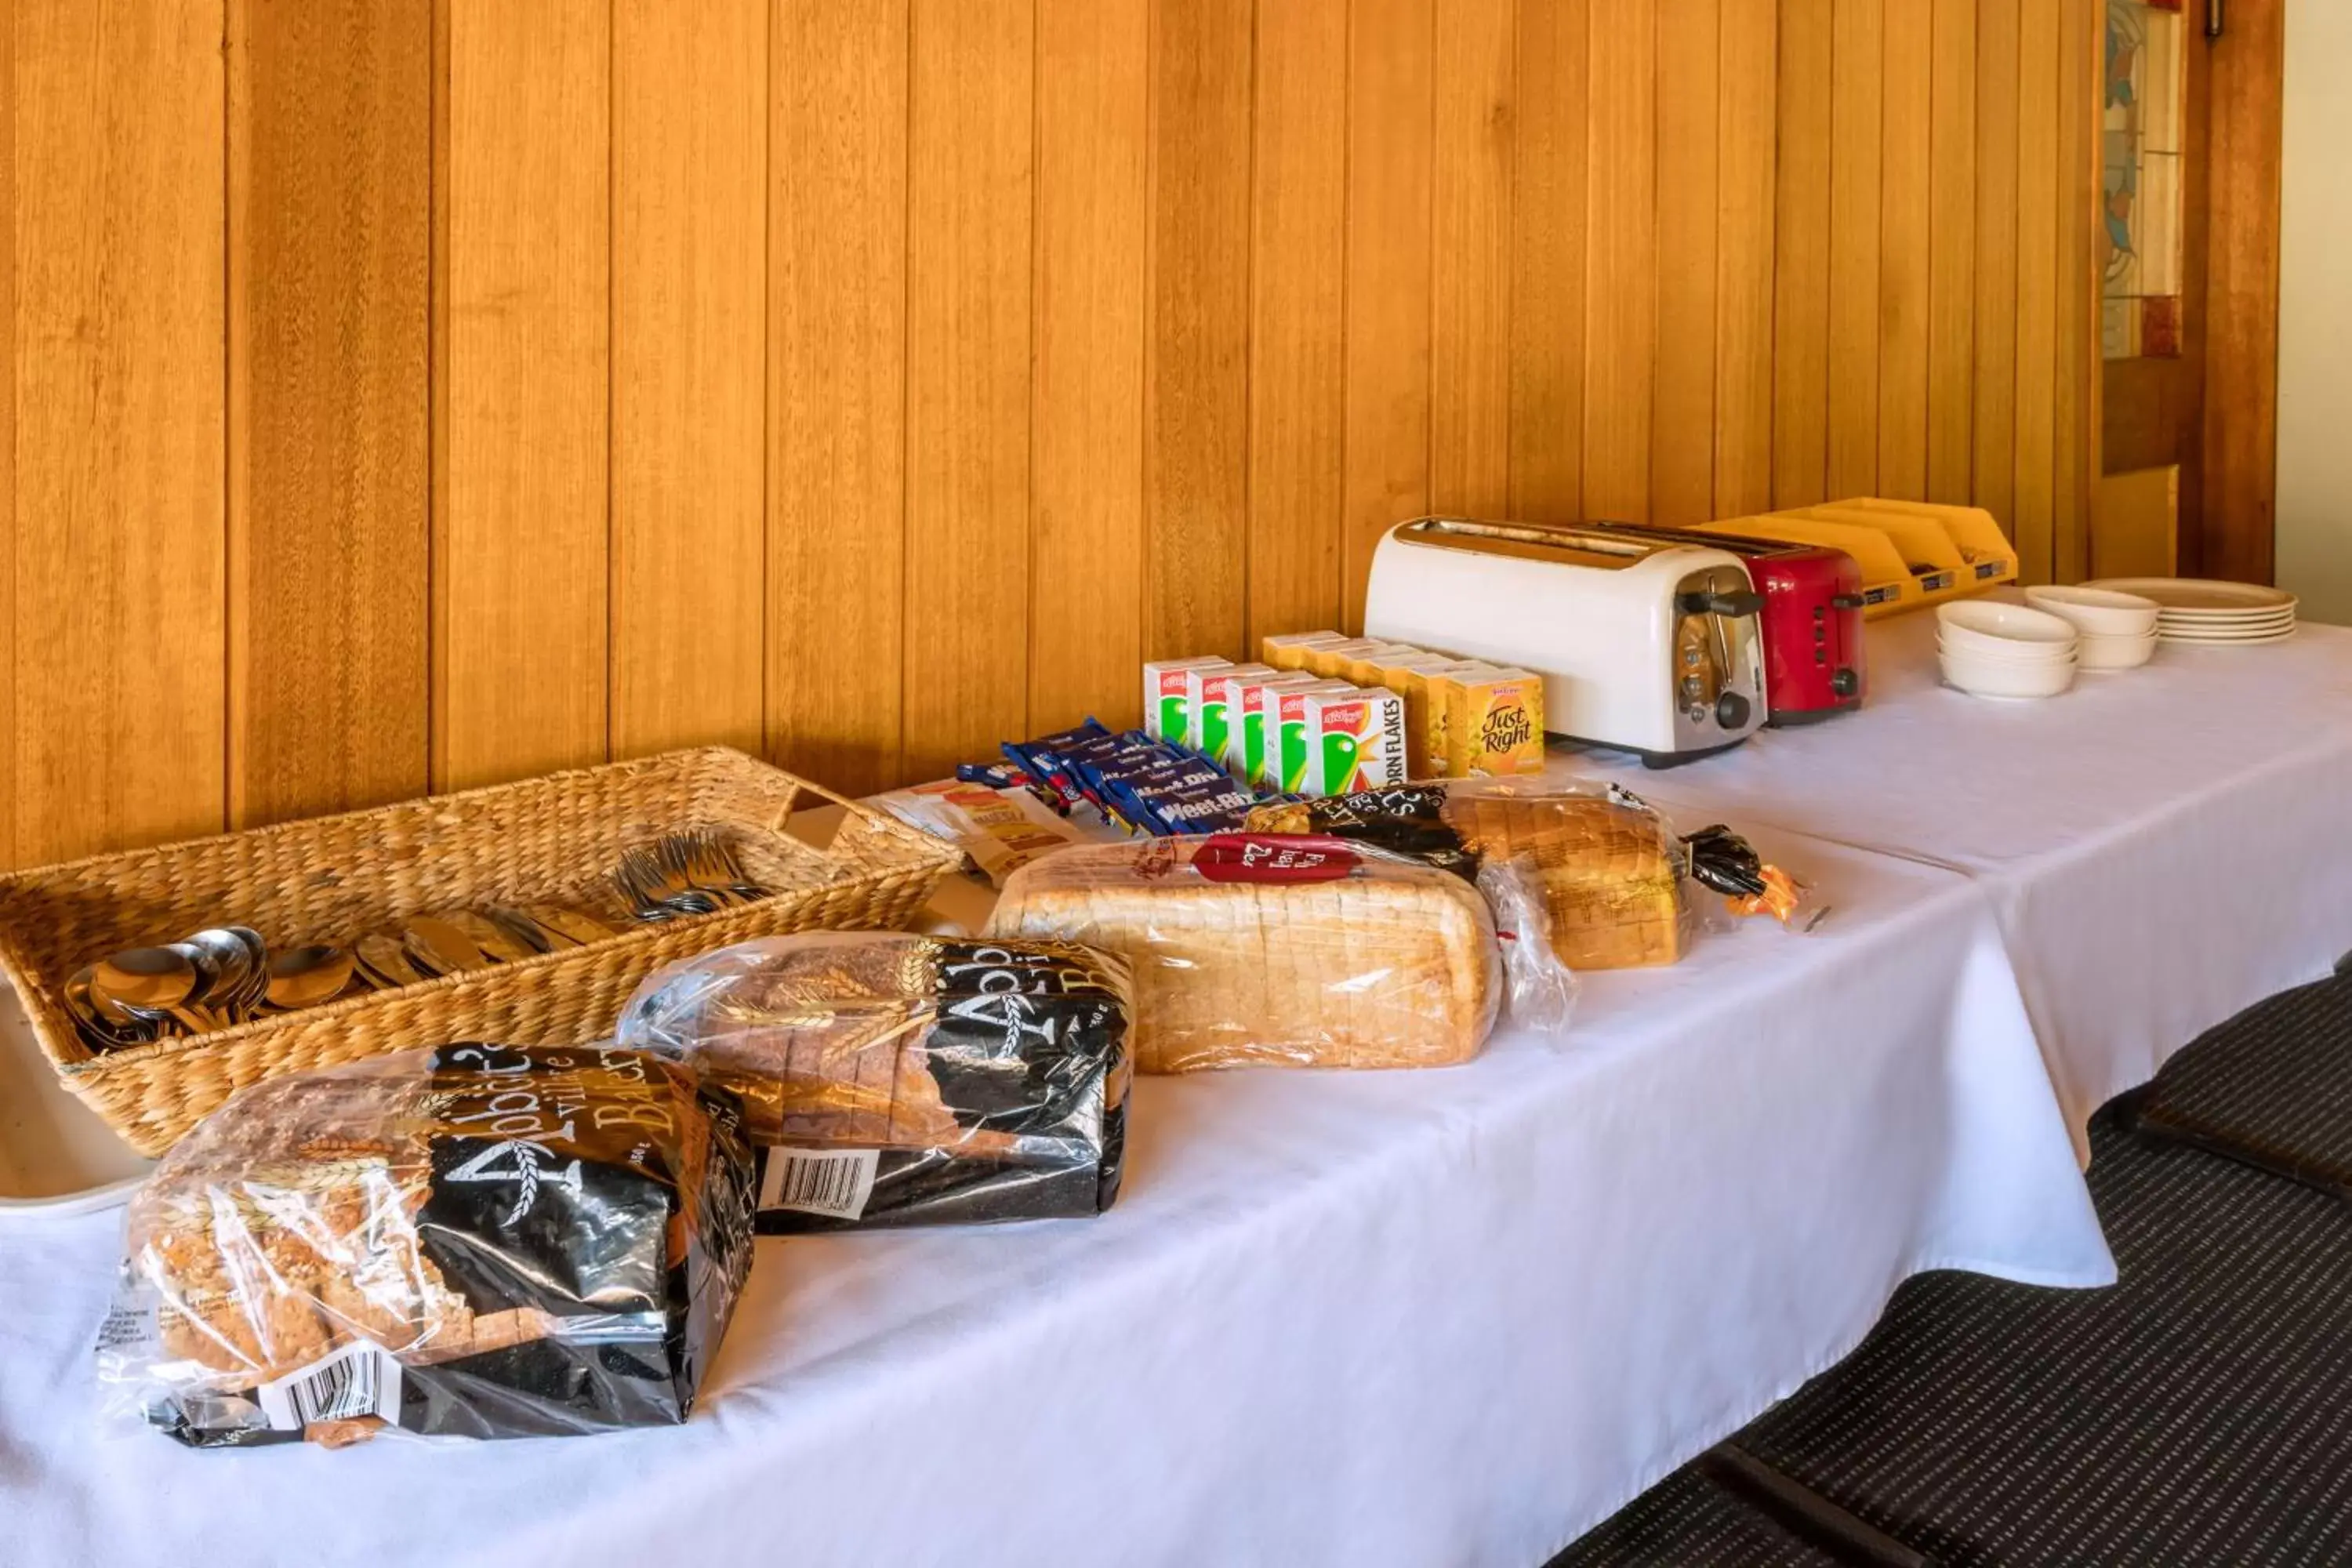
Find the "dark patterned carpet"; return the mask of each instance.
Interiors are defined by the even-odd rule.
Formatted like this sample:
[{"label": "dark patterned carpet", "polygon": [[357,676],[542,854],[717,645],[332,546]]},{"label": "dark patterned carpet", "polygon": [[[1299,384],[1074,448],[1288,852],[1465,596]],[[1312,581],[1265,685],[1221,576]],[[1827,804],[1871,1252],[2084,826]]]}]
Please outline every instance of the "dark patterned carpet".
[{"label": "dark patterned carpet", "polygon": [[[2173,1059],[2153,1087],[2105,1110],[2094,1124],[2090,1184],[2119,1268],[2120,1284],[2102,1291],[2042,1290],[1954,1272],[1907,1282],[1861,1349],[1737,1436],[1733,1444],[1936,1563],[2032,1568],[2085,1565],[2352,1565],[2352,1201],[2313,1183],[2352,1184],[2352,977],[2276,996],[2207,1035]],[[1679,1471],[1555,1559],[1553,1568],[1655,1563],[1799,1568],[1901,1560],[1810,1545],[1693,1466]]]}]

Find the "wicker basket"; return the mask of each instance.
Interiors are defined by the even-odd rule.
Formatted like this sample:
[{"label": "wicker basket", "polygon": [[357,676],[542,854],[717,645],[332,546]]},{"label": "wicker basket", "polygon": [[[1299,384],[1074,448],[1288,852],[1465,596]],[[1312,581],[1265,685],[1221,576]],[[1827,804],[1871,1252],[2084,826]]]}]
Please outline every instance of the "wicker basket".
[{"label": "wicker basket", "polygon": [[[144,1154],[156,1155],[237,1089],[273,1074],[455,1039],[572,1043],[604,1036],[636,984],[657,966],[740,940],[813,929],[887,929],[907,926],[960,858],[952,847],[733,750],[709,747],[523,782],[0,875],[0,962],[62,1081]],[[625,848],[691,825],[730,828],[746,870],[773,895],[751,904],[636,929],[583,946],[249,1022],[224,1031],[93,1054],[79,1037],[64,1001],[67,981],[82,966],[123,947],[173,941],[204,926],[251,925],[280,948],[315,941],[342,943],[430,910],[595,898]],[[821,804],[847,808],[831,844],[820,850],[782,831],[795,809]]]}]

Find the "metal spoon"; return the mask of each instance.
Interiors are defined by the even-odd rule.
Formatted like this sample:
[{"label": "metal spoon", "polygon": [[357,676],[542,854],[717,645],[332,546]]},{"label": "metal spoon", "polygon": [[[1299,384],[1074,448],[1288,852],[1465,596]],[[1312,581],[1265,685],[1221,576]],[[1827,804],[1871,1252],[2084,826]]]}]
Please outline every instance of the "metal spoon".
[{"label": "metal spoon", "polygon": [[258,934],[247,928],[212,928],[195,932],[178,946],[195,950],[213,968],[211,982],[189,999],[191,1006],[200,1007],[235,1025],[248,1017],[267,984],[268,947]]},{"label": "metal spoon", "polygon": [[553,941],[553,945],[583,945],[606,939],[615,933],[614,929],[589,913],[567,907],[541,903],[525,906],[520,912]]},{"label": "metal spoon", "polygon": [[86,966],[70,977],[65,989],[65,1003],[83,1042],[95,1053],[148,1042],[156,1037],[156,1029],[110,1003],[102,1004],[92,993],[93,966]]},{"label": "metal spoon", "polygon": [[289,1010],[313,1006],[334,999],[347,990],[353,973],[353,955],[341,948],[314,945],[280,952],[268,961],[266,997],[270,1006]]},{"label": "metal spoon", "polygon": [[536,955],[539,949],[521,940],[485,915],[470,910],[455,910],[441,917],[462,932],[485,957],[495,963],[512,963]]},{"label": "metal spoon", "polygon": [[380,988],[392,989],[422,983],[431,977],[410,958],[400,937],[380,931],[362,938],[355,946],[354,956],[364,976]]},{"label": "metal spoon", "polygon": [[485,955],[463,930],[446,919],[428,915],[415,917],[409,921],[403,945],[404,952],[420,968],[436,976],[488,968],[495,961]]},{"label": "metal spoon", "polygon": [[93,1000],[107,998],[136,1010],[166,1011],[184,1003],[196,993],[203,979],[193,955],[182,946],[126,949],[108,956],[93,967],[91,984]]}]

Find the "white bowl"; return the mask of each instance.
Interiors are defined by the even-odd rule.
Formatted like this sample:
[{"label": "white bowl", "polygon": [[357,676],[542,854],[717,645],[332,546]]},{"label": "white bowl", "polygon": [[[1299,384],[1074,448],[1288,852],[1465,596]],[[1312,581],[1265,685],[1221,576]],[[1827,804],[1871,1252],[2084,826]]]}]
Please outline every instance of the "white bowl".
[{"label": "white bowl", "polygon": [[2024,590],[2030,605],[2068,620],[2086,636],[2137,637],[2148,634],[2156,628],[2162,607],[2153,600],[2134,595],[2107,590],[2065,585],[2034,585]]},{"label": "white bowl", "polygon": [[2047,698],[2070,689],[2076,676],[2075,666],[2070,662],[2036,667],[1947,655],[1941,664],[1946,683],[1976,695],[2010,698]]},{"label": "white bowl", "polygon": [[2038,668],[2056,664],[2073,664],[2078,659],[2077,645],[2009,643],[1997,646],[1990,643],[1968,642],[1938,637],[1939,656]]},{"label": "white bowl", "polygon": [[2038,647],[2045,652],[2072,649],[2078,635],[2076,626],[2061,616],[2020,605],[1984,600],[1969,600],[1944,604],[1937,610],[1940,639],[1952,647],[2017,656]]},{"label": "white bowl", "polygon": [[2110,637],[2084,635],[2078,642],[2079,667],[2084,670],[2113,671],[2135,668],[2146,664],[2153,656],[2158,638],[2152,633],[2143,637]]}]

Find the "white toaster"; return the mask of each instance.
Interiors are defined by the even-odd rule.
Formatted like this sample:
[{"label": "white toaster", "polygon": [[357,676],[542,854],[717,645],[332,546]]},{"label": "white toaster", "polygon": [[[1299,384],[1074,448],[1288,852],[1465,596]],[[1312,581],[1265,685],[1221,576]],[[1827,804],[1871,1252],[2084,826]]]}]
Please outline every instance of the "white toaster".
[{"label": "white toaster", "polygon": [[1748,736],[1767,717],[1759,616],[1763,604],[1741,559],[1726,551],[1578,527],[1432,517],[1398,524],[1382,536],[1372,559],[1364,620],[1365,636],[1522,668],[1544,680],[1545,729],[1574,739],[1640,752],[1651,766],[1664,766],[1725,749]]}]

